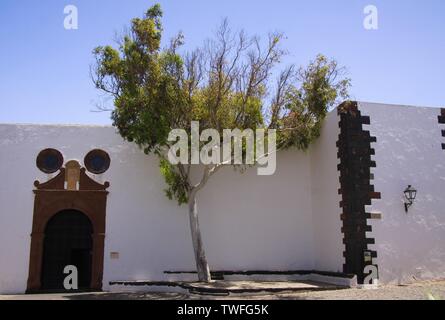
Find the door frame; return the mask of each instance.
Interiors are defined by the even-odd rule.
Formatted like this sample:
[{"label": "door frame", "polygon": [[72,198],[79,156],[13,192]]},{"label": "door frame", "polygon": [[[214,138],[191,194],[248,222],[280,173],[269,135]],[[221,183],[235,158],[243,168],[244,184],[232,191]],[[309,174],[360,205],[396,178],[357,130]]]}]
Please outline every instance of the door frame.
[{"label": "door frame", "polygon": [[76,210],[85,214],[90,220],[93,227],[93,231],[92,238],[93,242],[92,255],[92,265],[90,289],[100,291],[102,287],[104,252],[106,205],[109,183],[100,184],[91,179],[85,172],[84,168],[81,169],[81,175],[80,179],[79,190],[64,190],[65,170],[63,167],[57,176],[45,183],[41,184],[37,181],[34,184],[36,188],[34,191],[35,195],[29,266],[29,272],[27,284],[27,293],[33,292],[37,292],[41,290],[41,278],[45,228],[49,220],[58,213],[65,210]]}]

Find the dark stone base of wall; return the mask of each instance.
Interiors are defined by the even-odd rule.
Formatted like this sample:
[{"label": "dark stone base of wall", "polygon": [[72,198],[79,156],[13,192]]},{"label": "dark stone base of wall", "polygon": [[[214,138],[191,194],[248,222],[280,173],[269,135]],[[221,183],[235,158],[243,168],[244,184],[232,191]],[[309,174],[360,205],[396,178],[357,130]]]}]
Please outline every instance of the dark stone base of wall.
[{"label": "dark stone base of wall", "polygon": [[[354,274],[350,274],[335,272],[324,271],[314,270],[298,270],[278,271],[256,270],[247,270],[243,271],[229,270],[221,270],[219,271],[211,271],[212,280],[223,280],[224,276],[239,275],[251,276],[262,275],[306,275],[313,274],[325,276],[329,276],[342,278],[346,278],[350,279],[354,277]],[[196,274],[196,271],[164,271],[165,274]]]}]

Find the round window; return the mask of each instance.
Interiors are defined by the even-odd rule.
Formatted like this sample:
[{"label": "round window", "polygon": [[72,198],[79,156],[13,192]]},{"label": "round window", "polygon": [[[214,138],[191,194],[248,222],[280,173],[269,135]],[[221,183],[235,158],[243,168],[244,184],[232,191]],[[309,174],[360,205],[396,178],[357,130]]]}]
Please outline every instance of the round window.
[{"label": "round window", "polygon": [[63,163],[63,157],[61,153],[57,150],[53,149],[46,149],[42,151],[41,151],[37,157],[36,162],[37,167],[43,172],[49,174],[53,173],[57,171],[62,167]]},{"label": "round window", "polygon": [[97,149],[90,151],[86,156],[84,160],[85,167],[86,167],[88,171],[94,174],[101,174],[105,172],[109,169],[110,163],[110,158],[108,154],[104,151],[102,150]]}]

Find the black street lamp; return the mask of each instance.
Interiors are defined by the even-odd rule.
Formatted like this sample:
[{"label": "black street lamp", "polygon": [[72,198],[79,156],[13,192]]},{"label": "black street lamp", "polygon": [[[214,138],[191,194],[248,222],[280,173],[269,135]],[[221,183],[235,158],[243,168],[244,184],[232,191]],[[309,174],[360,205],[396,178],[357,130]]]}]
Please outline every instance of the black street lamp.
[{"label": "black street lamp", "polygon": [[411,206],[416,198],[417,192],[417,190],[415,189],[410,185],[405,189],[404,194],[407,201],[405,201],[405,211],[408,212],[408,208]]}]

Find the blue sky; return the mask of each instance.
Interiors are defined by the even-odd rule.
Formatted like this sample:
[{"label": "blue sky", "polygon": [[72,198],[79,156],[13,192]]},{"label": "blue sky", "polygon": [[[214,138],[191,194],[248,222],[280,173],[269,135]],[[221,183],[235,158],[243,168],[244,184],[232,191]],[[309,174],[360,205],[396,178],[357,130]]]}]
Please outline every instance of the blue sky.
[{"label": "blue sky", "polygon": [[[441,0],[276,0],[272,1],[238,0],[211,1],[199,0],[160,1],[164,12],[164,42],[180,31],[185,34],[188,49],[197,46],[210,36],[222,18],[227,17],[234,29],[244,28],[250,34],[264,35],[271,31],[280,31],[286,33],[287,39],[284,45],[290,54],[286,61],[304,65],[319,52],[334,58],[348,69],[353,85],[351,91],[352,98],[364,101],[431,106],[445,106],[445,1]],[[114,35],[128,25],[131,18],[142,15],[155,1],[133,0],[129,1],[117,0],[0,0],[0,123],[57,123],[110,124],[109,114],[92,112],[103,97],[93,86],[89,76],[89,67],[93,61],[92,50],[96,45],[113,44]],[[374,4],[379,10],[379,29],[371,31],[363,28],[364,6]],[[79,30],[64,30],[63,23],[65,16],[62,9],[69,4],[77,6],[79,13]]]}]

